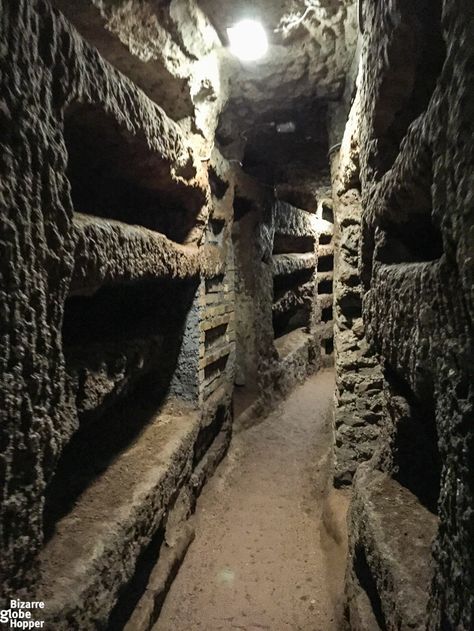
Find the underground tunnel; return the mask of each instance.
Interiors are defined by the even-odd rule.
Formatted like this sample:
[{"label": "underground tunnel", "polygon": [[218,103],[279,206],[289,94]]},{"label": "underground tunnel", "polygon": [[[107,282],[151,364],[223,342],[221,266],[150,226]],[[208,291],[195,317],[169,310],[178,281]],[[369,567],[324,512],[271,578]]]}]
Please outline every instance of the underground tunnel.
[{"label": "underground tunnel", "polygon": [[7,0],[0,0],[0,197],[1,379],[0,396],[0,628],[98,631],[474,631],[474,3],[470,0]]}]

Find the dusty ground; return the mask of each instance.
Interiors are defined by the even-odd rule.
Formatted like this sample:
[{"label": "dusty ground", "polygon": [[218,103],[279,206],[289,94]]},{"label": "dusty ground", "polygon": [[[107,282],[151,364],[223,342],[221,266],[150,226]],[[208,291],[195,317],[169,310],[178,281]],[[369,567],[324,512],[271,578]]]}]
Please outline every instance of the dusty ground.
[{"label": "dusty ground", "polygon": [[196,536],[167,598],[159,621],[153,631],[231,631],[235,629],[247,631],[341,631],[340,603],[345,562],[345,516],[348,498],[343,492],[332,491],[325,501],[330,475],[330,409],[334,387],[332,371],[323,371],[296,389],[285,403],[261,423],[234,436],[230,452],[200,497],[196,518]]}]

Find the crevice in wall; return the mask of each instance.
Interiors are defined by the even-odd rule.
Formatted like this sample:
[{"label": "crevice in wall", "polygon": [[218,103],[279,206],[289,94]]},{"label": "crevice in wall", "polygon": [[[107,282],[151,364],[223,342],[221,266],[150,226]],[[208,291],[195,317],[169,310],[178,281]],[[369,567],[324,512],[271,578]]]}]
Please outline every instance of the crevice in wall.
[{"label": "crevice in wall", "polygon": [[[151,575],[159,559],[161,550],[165,544],[165,528],[161,525],[155,533],[147,547],[142,551],[137,560],[134,574],[131,580],[123,586],[119,592],[117,602],[110,615],[106,631],[122,631],[129,621],[147,587]],[[155,615],[157,615],[164,601],[164,593],[161,600],[155,604]],[[170,577],[170,583],[173,577]]]},{"label": "crevice in wall", "polygon": [[369,566],[364,548],[360,545],[357,545],[353,558],[354,570],[360,586],[364,591],[368,597],[371,607],[380,631],[388,631],[388,629],[383,612],[381,599],[378,591],[376,582]]},{"label": "crevice in wall", "polygon": [[392,447],[394,468],[395,472],[394,478],[401,484],[410,490],[429,511],[436,515],[441,483],[441,460],[438,443],[438,435],[436,423],[434,395],[427,392],[422,401],[415,395],[408,384],[400,377],[390,365],[385,364],[385,378],[390,386],[393,396],[403,397],[406,401],[408,407],[400,409],[392,404],[396,424]]},{"label": "crevice in wall", "polygon": [[195,468],[197,464],[201,461],[204,456],[221,429],[226,418],[227,410],[224,406],[220,405],[217,408],[215,413],[210,422],[201,428],[195,443],[193,461],[193,467]]}]

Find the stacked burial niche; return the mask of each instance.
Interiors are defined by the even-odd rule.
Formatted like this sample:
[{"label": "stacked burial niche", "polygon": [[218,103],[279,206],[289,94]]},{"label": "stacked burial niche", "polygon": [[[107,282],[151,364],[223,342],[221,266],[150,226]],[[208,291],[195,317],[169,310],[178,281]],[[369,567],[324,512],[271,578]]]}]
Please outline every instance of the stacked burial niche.
[{"label": "stacked burial niche", "polygon": [[273,294],[272,317],[275,343],[278,349],[278,339],[299,330],[307,333],[312,326],[314,318],[316,262],[317,258],[315,235],[315,228],[311,222],[311,215],[284,202],[276,202],[274,209],[274,230],[272,256],[271,260],[273,275]]},{"label": "stacked burial niche", "polygon": [[[79,106],[68,109],[65,118],[64,135],[68,159],[66,174],[69,181],[74,212],[73,224],[78,236],[75,273],[72,283],[73,288],[64,305],[62,338],[68,386],[78,414],[79,428],[64,449],[46,493],[44,516],[45,535],[48,540],[53,534],[56,522],[70,511],[77,499],[92,482],[133,440],[150,420],[150,414],[158,412],[171,390],[183,341],[186,318],[192,306],[198,283],[197,278],[186,279],[154,278],[153,267],[141,278],[135,278],[132,269],[124,270],[124,277],[107,278],[103,283],[91,265],[106,265],[93,257],[113,253],[107,250],[113,242],[115,259],[108,263],[118,265],[141,239],[145,247],[174,247],[164,236],[177,237],[176,221],[181,230],[181,223],[161,192],[149,187],[141,174],[134,143],[127,142],[118,122],[97,108]],[[102,244],[104,252],[90,251]],[[143,402],[141,411],[136,400]]]},{"label": "stacked burial niche", "polygon": [[[295,384],[321,367],[321,352],[322,337],[326,340],[332,339],[332,322],[321,324],[319,303],[317,298],[318,264],[318,249],[323,246],[323,257],[329,253],[328,245],[318,246],[319,237],[331,241],[332,225],[329,221],[321,222],[315,209],[305,210],[280,199],[275,199],[267,187],[245,174],[239,174],[234,205],[234,220],[233,235],[234,249],[236,328],[236,387],[234,393],[235,412],[237,420],[245,425],[252,422],[252,418],[264,413],[282,396],[288,393]],[[317,203],[312,195],[311,202],[316,207]]]},{"label": "stacked burial niche", "polygon": [[[240,101],[231,99],[221,118],[216,137],[232,162],[237,162],[236,153],[241,156],[241,169],[236,169],[236,187],[233,231],[236,315],[236,387],[234,395],[236,418],[246,424],[256,417],[268,411],[279,398],[286,395],[295,384],[320,368],[323,362],[329,365],[332,361],[332,287],[321,284],[321,300],[318,300],[318,280],[330,282],[333,268],[332,251],[332,222],[330,217],[322,219],[323,206],[330,207],[331,197],[327,155],[328,141],[326,126],[327,104],[323,99],[305,97],[290,109],[275,109],[275,102],[249,103],[248,115],[242,118],[245,109],[237,106]],[[318,255],[324,272],[318,270]]]},{"label": "stacked burial niche", "polygon": [[[0,429],[6,447],[2,454],[8,476],[0,518],[13,527],[2,531],[2,598],[26,596],[46,601],[45,624],[50,628],[152,629],[168,585],[193,536],[191,515],[201,488],[225,452],[230,439],[234,351],[230,232],[233,192],[226,163],[214,151],[208,163],[201,162],[184,131],[134,85],[90,47],[58,12],[42,2],[6,3],[2,28],[14,34],[6,39],[7,66],[13,69],[13,76],[6,75],[8,110],[18,112],[17,132],[6,136],[5,156],[18,154],[18,162],[1,176],[8,183],[11,230],[4,235],[12,256],[12,279],[6,279],[10,335],[6,342],[7,351],[23,366],[16,399],[3,407],[5,420]],[[21,78],[27,107],[24,114],[18,90],[9,85]],[[5,370],[2,393],[14,376]]]},{"label": "stacked burial niche", "polygon": [[[474,21],[467,2],[410,2],[395,1],[389,7],[365,2],[364,55],[355,96],[339,155],[333,161],[333,185],[338,236],[336,252],[336,339],[337,405],[335,413],[336,483],[354,483],[349,519],[349,557],[346,578],[347,614],[352,630],[417,629],[435,631],[472,629],[474,621],[472,536],[473,530],[472,427],[466,424],[473,414],[472,334],[471,273],[465,257],[470,248],[465,236],[471,228],[470,200],[460,193],[472,168],[472,143],[465,144],[466,133],[472,136],[472,124],[460,103],[471,102],[474,91],[472,73],[468,70]],[[362,318],[348,318],[346,298],[351,294],[360,300]]]},{"label": "stacked burial niche", "polygon": [[334,342],[334,314],[333,309],[334,297],[333,293],[334,281],[334,216],[332,199],[324,198],[319,203],[317,212],[318,224],[318,241],[317,290],[320,318],[321,353],[325,364],[330,366],[333,362]]}]

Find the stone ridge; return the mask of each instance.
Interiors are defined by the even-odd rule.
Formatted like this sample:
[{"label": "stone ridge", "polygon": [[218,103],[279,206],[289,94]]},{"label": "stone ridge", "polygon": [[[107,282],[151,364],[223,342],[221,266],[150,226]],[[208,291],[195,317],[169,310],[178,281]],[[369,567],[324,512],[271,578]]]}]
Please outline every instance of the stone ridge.
[{"label": "stone ridge", "polygon": [[74,229],[77,233],[74,274],[71,283],[71,291],[75,292],[93,289],[107,283],[116,283],[134,280],[144,280],[156,278],[185,279],[198,276],[200,272],[200,262],[199,251],[196,247],[184,246],[174,243],[162,235],[142,227],[129,225],[116,221],[75,213],[74,218]]},{"label": "stone ridge", "polygon": [[[379,597],[383,603],[383,615],[384,628],[396,628],[404,631],[425,629],[426,614],[433,571],[431,560],[431,550],[438,526],[437,518],[420,505],[416,497],[386,474],[373,470],[367,465],[360,465],[355,478],[349,520],[352,535],[351,539],[353,547],[350,552],[352,558],[356,559],[356,566],[351,568],[352,575],[347,594],[350,612],[362,588],[361,582],[366,587],[369,582],[369,572],[375,582]],[[353,631],[365,631],[365,627],[352,624]],[[365,554],[365,561],[360,557]]]},{"label": "stone ridge", "polygon": [[274,276],[279,276],[291,274],[298,271],[311,269],[311,268],[315,267],[316,261],[316,257],[314,253],[294,253],[290,254],[280,254],[272,256],[272,271]]},{"label": "stone ridge", "polygon": [[335,319],[334,337],[336,373],[336,386],[334,420],[335,442],[335,481],[337,485],[349,484],[360,463],[371,459],[379,448],[381,435],[386,431],[386,406],[383,391],[385,383],[379,360],[367,343],[362,316],[362,284],[359,272],[359,253],[361,238],[362,204],[360,191],[353,185],[358,179],[358,156],[357,117],[361,101],[356,97],[345,132],[339,157],[334,155],[332,162],[335,227],[334,315]]}]

